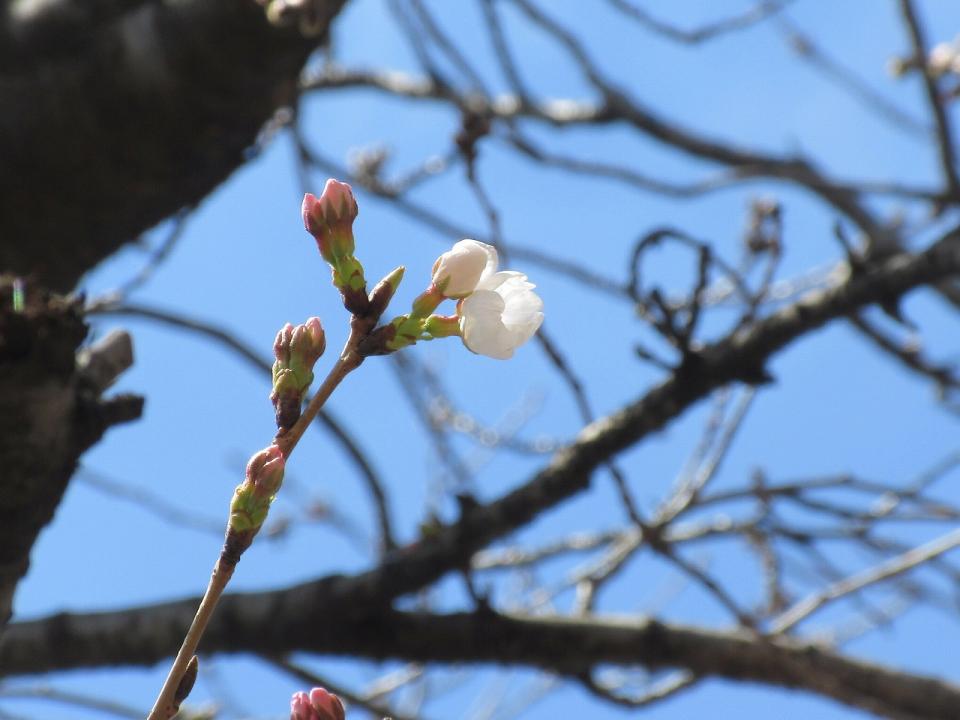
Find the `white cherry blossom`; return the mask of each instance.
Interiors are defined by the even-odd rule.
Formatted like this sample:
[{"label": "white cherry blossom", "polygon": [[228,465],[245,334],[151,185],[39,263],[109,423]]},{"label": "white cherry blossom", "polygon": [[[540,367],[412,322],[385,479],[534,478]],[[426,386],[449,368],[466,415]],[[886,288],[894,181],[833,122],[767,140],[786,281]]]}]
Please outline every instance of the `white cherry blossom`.
[{"label": "white cherry blossom", "polygon": [[458,310],[461,334],[464,344],[473,352],[497,359],[509,359],[517,348],[531,338],[543,322],[543,301],[532,289],[536,286],[529,282],[526,275],[518,272],[506,271],[496,272],[496,257],[494,254],[494,264],[483,273],[473,292],[459,303]]},{"label": "white cherry blossom", "polygon": [[434,264],[432,281],[445,297],[457,299],[465,297],[474,291],[482,275],[496,270],[498,259],[496,250],[490,245],[466,238],[456,243],[452,249],[442,254]]}]

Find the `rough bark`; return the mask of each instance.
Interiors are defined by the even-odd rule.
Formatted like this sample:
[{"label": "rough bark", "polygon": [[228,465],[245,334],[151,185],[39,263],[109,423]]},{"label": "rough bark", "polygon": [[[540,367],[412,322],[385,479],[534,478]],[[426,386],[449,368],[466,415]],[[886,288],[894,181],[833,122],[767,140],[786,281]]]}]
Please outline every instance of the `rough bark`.
[{"label": "rough bark", "polygon": [[[248,159],[259,130],[275,111],[295,97],[299,70],[319,40],[304,38],[294,29],[273,27],[255,0],[210,0],[78,3],[65,1],[35,4],[39,11],[14,18],[11,2],[0,20],[0,242],[0,270],[26,276],[52,290],[72,289],[82,275],[127,242],[184,206],[195,205]],[[324,28],[346,0],[319,0]]]},{"label": "rough bark", "polygon": [[15,309],[12,301],[13,285],[9,277],[0,280],[0,489],[0,629],[10,617],[14,590],[28,568],[30,550],[39,532],[51,519],[81,454],[101,437],[109,426],[139,417],[143,399],[124,394],[105,401],[100,393],[123,367],[123,363],[112,372],[87,354],[79,365],[76,359],[77,348],[88,332],[78,301],[37,293],[28,294],[24,307]]},{"label": "rough bark", "polygon": [[[27,277],[28,303],[23,312],[13,311],[11,278],[3,280],[0,317],[0,620],[8,620],[15,585],[27,570],[29,551],[40,529],[49,521],[82,452],[100,438],[108,425],[139,415],[140,399],[99,400],[100,386],[76,366],[75,353],[86,332],[78,303],[46,295],[44,288],[66,291],[108,255],[181,207],[195,205],[246,161],[264,123],[295,96],[299,71],[320,39],[268,23],[263,8],[252,0],[102,0],[91,3],[56,0],[48,3],[0,3],[0,271]],[[311,7],[324,33],[346,0],[317,0]]]}]

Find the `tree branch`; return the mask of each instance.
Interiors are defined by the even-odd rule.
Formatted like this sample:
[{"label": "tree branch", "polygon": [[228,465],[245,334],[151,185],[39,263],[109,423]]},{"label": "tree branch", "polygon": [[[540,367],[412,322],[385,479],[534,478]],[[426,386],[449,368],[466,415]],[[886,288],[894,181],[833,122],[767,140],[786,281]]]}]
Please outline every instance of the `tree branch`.
[{"label": "tree branch", "polygon": [[[643,619],[595,618],[584,620],[561,616],[531,617],[497,614],[488,609],[474,613],[438,614],[386,610],[364,614],[328,614],[315,608],[292,612],[277,602],[275,593],[228,596],[204,639],[205,653],[250,652],[272,654],[295,651],[345,656],[441,663],[490,663],[536,667],[570,678],[580,678],[600,664],[685,669],[697,676],[756,682],[815,693],[858,708],[900,719],[954,720],[960,712],[960,687],[933,678],[901,672],[884,666],[855,659],[809,642],[781,637],[763,637],[744,632],[722,632]],[[0,651],[0,674],[9,675],[100,665],[145,665],[157,662],[175,649],[179,630],[189,622],[193,606],[180,604],[111,613],[57,616],[11,626]]]},{"label": "tree branch", "polygon": [[[869,304],[897,298],[915,288],[960,273],[960,228],[953,229],[922,253],[901,254],[852,275],[835,287],[816,291],[720,341],[704,347],[697,355],[695,373],[691,364],[683,367],[642,397],[613,414],[587,425],[575,442],[556,453],[549,464],[522,485],[493,502],[469,507],[457,522],[437,528],[430,536],[386,556],[379,566],[355,576],[333,576],[302,584],[284,591],[262,594],[274,614],[292,615],[317,613],[330,618],[387,606],[394,598],[421,589],[453,570],[467,567],[474,553],[529,523],[535,517],[587,488],[593,472],[606,461],[681,415],[686,409],[723,385],[737,381],[754,382],[771,356],[799,338],[835,319],[845,317]],[[155,606],[152,612],[169,613],[186,606],[191,614],[198,600]],[[229,610],[223,611],[218,622],[229,622]],[[179,627],[164,627],[178,637]],[[4,645],[0,644],[0,656],[5,655]]]}]

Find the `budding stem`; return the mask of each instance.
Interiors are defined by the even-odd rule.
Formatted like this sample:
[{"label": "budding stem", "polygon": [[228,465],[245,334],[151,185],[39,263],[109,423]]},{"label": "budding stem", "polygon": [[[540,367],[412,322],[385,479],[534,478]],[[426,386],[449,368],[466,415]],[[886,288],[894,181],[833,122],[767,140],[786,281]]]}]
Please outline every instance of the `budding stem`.
[{"label": "budding stem", "polygon": [[308,405],[294,425],[275,440],[285,460],[287,459],[301,438],[306,429],[314,419],[333,391],[345,377],[362,363],[363,358],[356,350],[357,341],[351,336],[336,364],[331,369],[320,387],[311,399]]},{"label": "budding stem", "polygon": [[[233,574],[239,558],[239,553],[228,549],[226,544],[213,570],[210,581],[193,620],[169,673],[147,720],[169,720],[179,711],[173,697],[206,629],[215,608]],[[285,460],[291,454],[308,427],[334,390],[347,375],[358,367],[364,359],[357,348],[365,333],[353,329],[340,356],[298,420],[290,429],[274,440]]]}]

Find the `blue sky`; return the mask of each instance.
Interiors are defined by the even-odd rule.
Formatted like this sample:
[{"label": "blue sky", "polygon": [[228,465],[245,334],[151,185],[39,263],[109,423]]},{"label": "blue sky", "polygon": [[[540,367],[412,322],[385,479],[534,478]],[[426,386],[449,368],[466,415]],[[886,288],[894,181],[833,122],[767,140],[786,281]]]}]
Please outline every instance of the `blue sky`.
[{"label": "blue sky", "polygon": [[[692,49],[656,38],[602,4],[560,0],[548,9],[585,40],[601,67],[655,112],[716,138],[783,154],[808,153],[827,171],[842,177],[936,183],[937,163],[931,147],[893,129],[791,54],[773,22]],[[721,489],[742,484],[757,467],[779,480],[846,472],[889,482],[904,482],[955,449],[956,420],[933,403],[933,389],[877,353],[845,326],[833,325],[802,340],[771,363],[777,383],[761,390],[716,482]],[[268,358],[274,334],[283,323],[319,315],[328,333],[327,367],[346,336],[346,315],[299,217],[300,193],[291,141],[283,133],[196,210],[172,255],[132,300],[196,316],[224,327]],[[137,318],[95,318],[95,335],[123,326],[135,335],[136,362],[115,389],[147,394],[143,420],[114,430],[83,458],[83,472],[120,481],[218,524],[249,455],[269,442],[274,429],[268,378],[207,340]],[[532,165],[493,138],[480,149],[479,176],[497,206],[508,245],[536,248],[622,282],[634,238],[667,224],[712,241],[726,258],[736,260],[750,197],[774,195],[785,205],[783,278],[840,257],[831,229],[835,217],[808,195],[787,186],[755,183],[680,202],[601,180],[580,178]],[[38,544],[15,604],[20,618],[64,610],[107,609],[196,594],[203,589],[222,540],[218,533],[172,526],[143,507],[109,496],[78,477]],[[371,508],[358,474],[330,436],[311,431],[295,455],[274,514],[301,520],[276,542],[260,537],[239,566],[233,589],[271,588],[330,572],[359,571],[370,563]],[[428,503],[449,520],[454,506],[435,491],[445,480],[436,455],[386,359],[373,358],[339,389],[329,405],[358,438],[389,486],[400,540],[412,541]],[[628,307],[535,264],[510,263],[532,278],[545,301],[546,327],[584,381],[595,413],[607,414],[639,396],[661,377],[657,369],[637,361],[631,349],[638,340],[667,354]],[[452,338],[406,350],[441,373],[456,405],[487,426],[525,412],[521,438],[571,439],[581,425],[572,398],[543,354],[532,344],[507,363],[474,356]],[[445,106],[409,103],[358,89],[315,95],[305,104],[304,127],[310,144],[342,165],[352,150],[382,144],[392,152],[388,173],[400,174],[449,149],[460,119]],[[889,78],[885,64],[908,47],[894,4],[863,0],[830,3],[796,0],[787,16],[876,91],[918,119],[928,120],[919,83]],[[444,236],[397,213],[387,202],[358,192],[357,253],[373,279],[404,263],[408,272],[392,307],[399,314],[426,285],[434,258],[459,237]],[[650,711],[655,718],[722,717],[854,718],[864,715],[810,696],[712,680]],[[532,138],[575,156],[622,163],[659,179],[695,179],[711,169],[618,126],[557,130],[524,124]],[[958,624],[931,609],[908,612],[893,631],[872,634],[847,646],[852,653],[956,680],[955,650],[960,644]],[[653,607],[666,619],[723,627],[730,621],[707,595],[679,582],[674,571],[643,557],[601,599],[603,612],[642,612]],[[280,718],[297,683],[247,658],[217,658],[201,676],[193,700],[226,699],[229,717]],[[347,66],[417,70],[416,61],[381,0],[352,0],[335,27],[336,56]],[[705,402],[621,458],[638,500],[654,507],[695,445],[710,407]],[[592,98],[578,70],[562,52],[508,7],[503,15],[528,85],[544,97]],[[608,478],[598,476],[592,492],[551,512],[515,538],[530,542],[623,523]],[[424,708],[426,718],[478,717],[479,697],[520,695],[532,673],[512,672],[501,682],[490,669],[467,668],[440,673],[455,687]],[[148,708],[168,668],[60,674],[44,682]],[[470,487],[487,500],[520,483],[547,458],[487,453],[461,436],[453,445],[478,464]],[[495,91],[505,90],[473,4],[433,2],[429,5]],[[486,219],[457,168],[415,190],[412,198],[458,224],[486,234]],[[920,323],[937,357],[957,357],[957,325],[932,293],[917,292],[905,304],[906,314]],[[128,248],[84,279],[83,288],[93,298],[135,275],[166,234],[161,226],[142,248]],[[623,712],[589,699],[577,688],[565,686],[531,707],[524,718],[623,717]],[[745,548],[725,545],[694,553],[748,598],[757,596],[756,565]],[[919,3],[930,41],[948,40],[960,31],[960,5],[932,0]],[[689,287],[691,259],[662,252],[648,264],[648,281],[677,292]],[[641,3],[684,28],[718,17],[718,2]],[[396,665],[311,660],[316,670],[356,688]],[[329,502],[359,528],[360,541],[302,516],[311,501]],[[97,718],[84,710],[0,699],[0,709],[39,718]],[[432,597],[442,609],[457,607],[463,597],[458,583],[446,580]],[[810,622],[810,630],[851,615],[847,607]],[[937,528],[917,528],[905,536],[917,541],[934,536]],[[941,487],[945,497],[956,497],[956,474]],[[889,217],[899,208],[886,200],[874,206]],[[731,14],[750,3],[722,3]],[[558,599],[558,610],[569,608],[569,592]],[[319,193],[325,177],[316,174],[311,185]],[[908,208],[908,222],[923,220]]]}]

